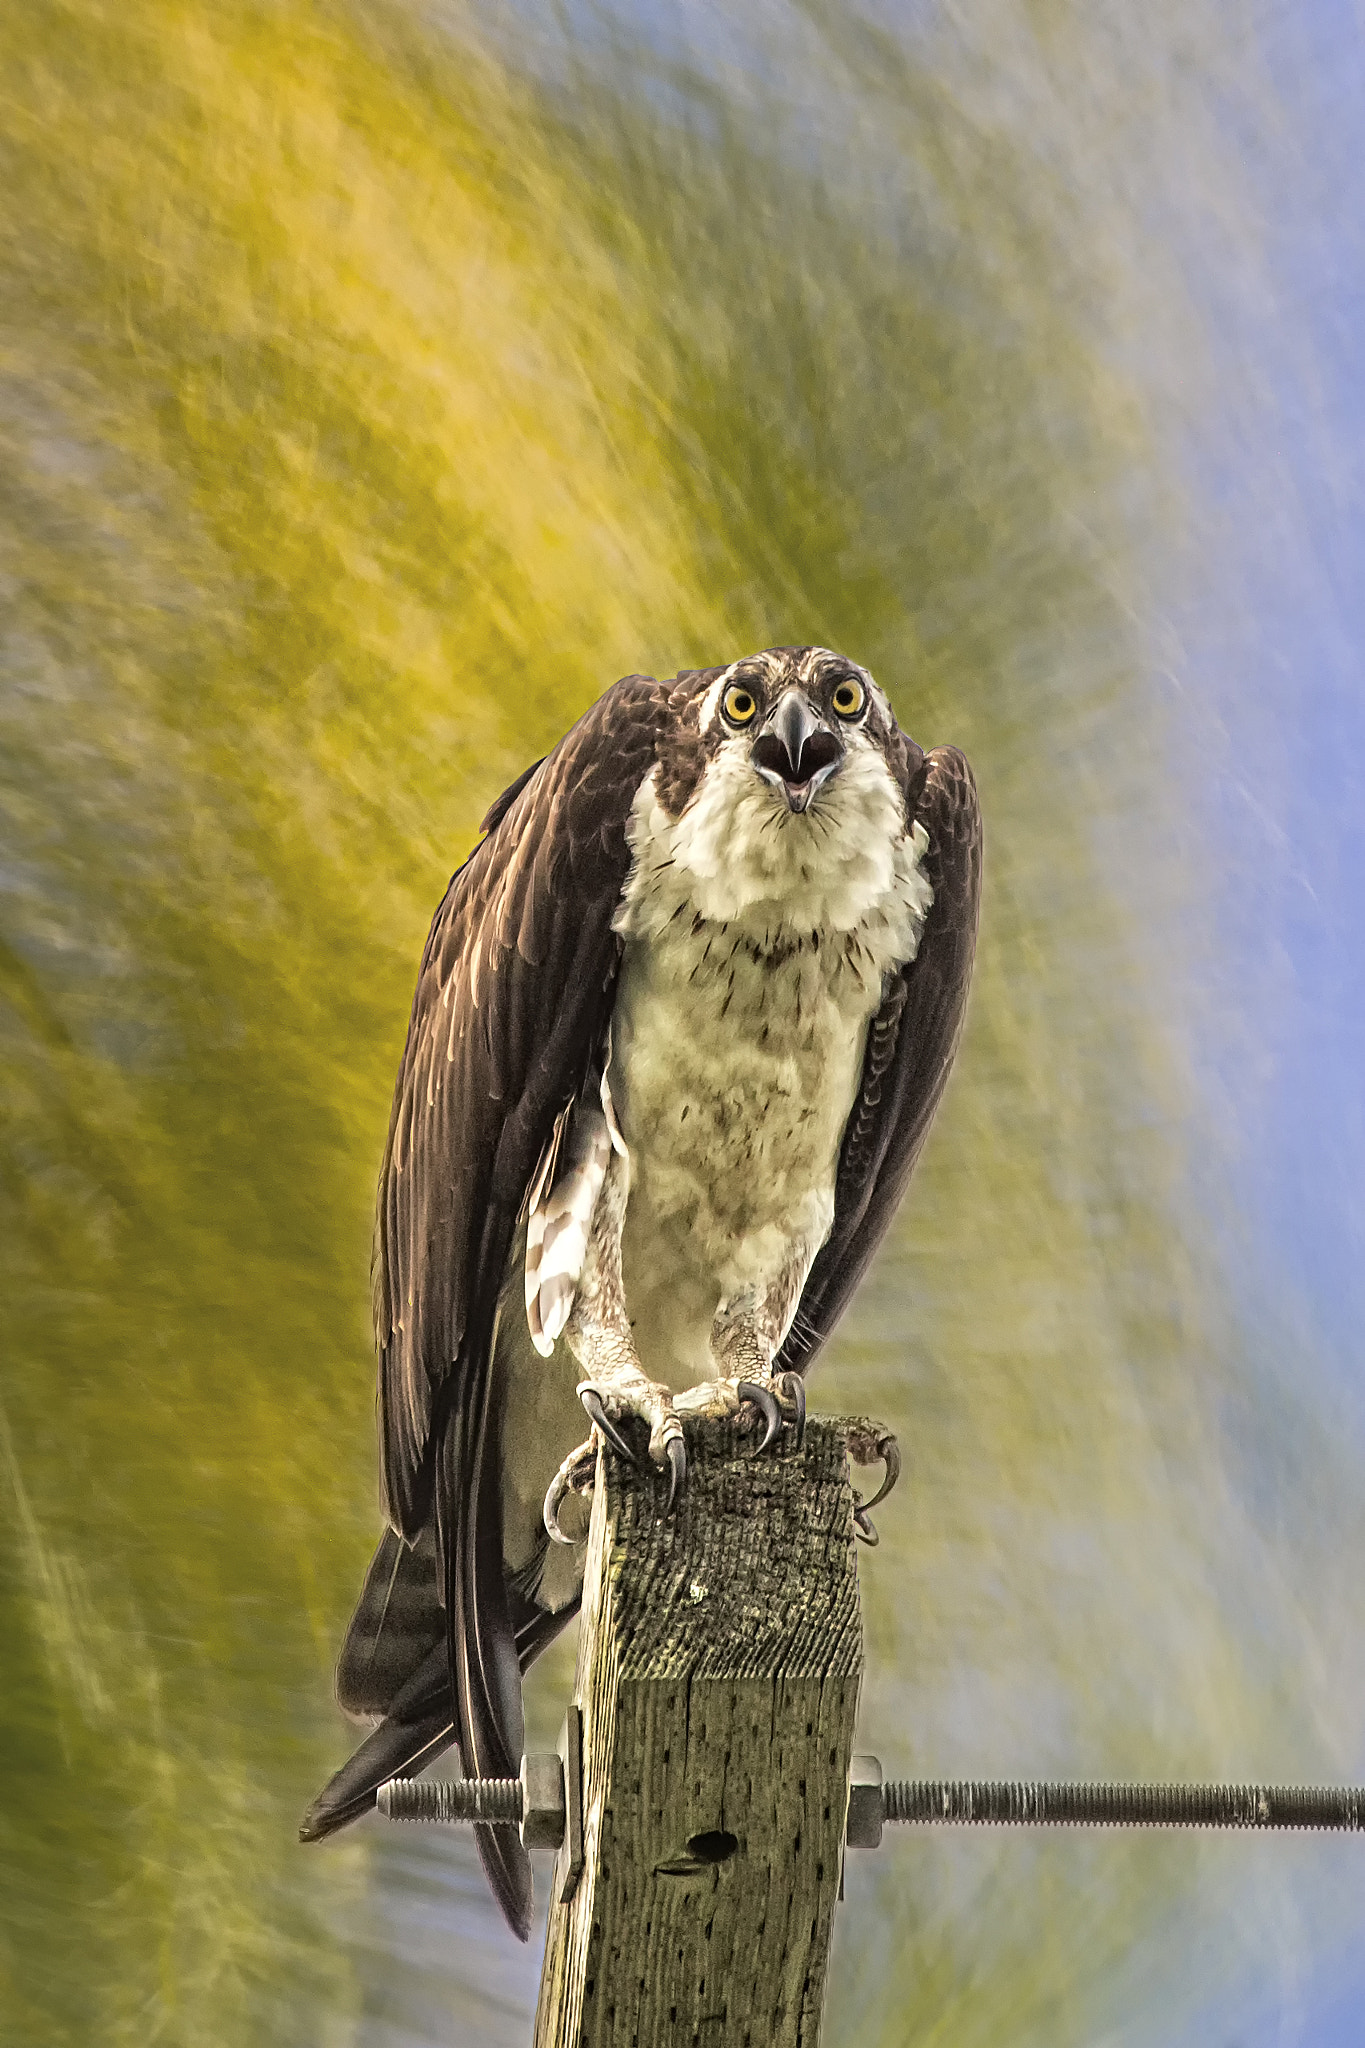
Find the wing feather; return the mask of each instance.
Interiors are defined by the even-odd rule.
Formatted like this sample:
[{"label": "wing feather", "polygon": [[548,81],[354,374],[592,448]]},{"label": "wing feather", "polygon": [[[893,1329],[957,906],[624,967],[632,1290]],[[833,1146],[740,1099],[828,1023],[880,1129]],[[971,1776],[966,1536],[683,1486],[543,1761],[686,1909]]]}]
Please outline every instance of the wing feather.
[{"label": "wing feather", "polygon": [[979,919],[983,842],[977,791],[970,767],[960,751],[948,747],[923,755],[907,741],[905,783],[908,818],[928,835],[923,867],[935,893],[916,956],[890,983],[868,1035],[858,1097],[846,1124],[836,1182],[835,1216],[831,1234],[815,1261],[777,1364],[805,1372],[827,1340],[892,1219],[923,1146],[949,1077],[964,1023]]},{"label": "wing feather", "polygon": [[490,810],[492,828],[452,880],[426,941],[393,1105],[377,1204],[373,1296],[380,1379],[382,1479],[386,1512],[394,1528],[413,1540],[431,1515],[438,1396],[457,1398],[471,1329],[486,1330],[500,1281],[499,1241],[509,1234],[556,1115],[578,1091],[609,1012],[618,948],[610,924],[629,863],[626,827],[635,791],[651,766],[667,703],[667,685],[629,677],[604,695],[546,759]]},{"label": "wing feather", "polygon": [[[518,1647],[527,1617],[511,1605],[503,1573],[500,1494],[502,1405],[490,1371],[499,1297],[516,1225],[558,1119],[602,1057],[620,955],[612,921],[630,863],[627,827],[635,794],[652,766],[668,710],[669,685],[635,676],[608,690],[551,754],[491,807],[486,835],[451,882],[426,940],[393,1104],[377,1203],[372,1297],[378,1355],[382,1493],[391,1527],[413,1544],[434,1519],[456,1732],[466,1773],[516,1775],[522,1742]],[[510,1832],[479,1828],[480,1855],[509,1923],[525,1939],[531,1913],[530,1861]]]}]

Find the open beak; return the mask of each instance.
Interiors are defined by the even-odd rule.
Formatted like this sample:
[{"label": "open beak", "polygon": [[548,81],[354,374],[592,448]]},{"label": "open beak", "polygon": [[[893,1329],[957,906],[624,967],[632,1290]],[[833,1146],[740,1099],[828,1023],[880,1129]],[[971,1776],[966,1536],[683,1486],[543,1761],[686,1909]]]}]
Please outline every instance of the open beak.
[{"label": "open beak", "polygon": [[802,690],[794,686],[782,694],[752,746],[751,759],[758,774],[783,794],[791,812],[805,812],[817,790],[834,774],[844,756],[842,742],[817,713]]}]

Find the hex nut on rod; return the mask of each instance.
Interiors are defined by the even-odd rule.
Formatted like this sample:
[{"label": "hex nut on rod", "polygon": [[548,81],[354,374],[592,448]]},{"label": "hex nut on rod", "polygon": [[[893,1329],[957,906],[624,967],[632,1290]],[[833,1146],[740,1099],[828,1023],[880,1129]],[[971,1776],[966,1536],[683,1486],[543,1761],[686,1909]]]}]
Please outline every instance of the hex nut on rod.
[{"label": "hex nut on rod", "polygon": [[849,1847],[875,1848],[880,1845],[885,1814],[882,1767],[876,1756],[856,1755],[851,1759],[849,1801],[845,1841]]},{"label": "hex nut on rod", "polygon": [[558,1848],[564,1840],[566,1816],[564,1768],[557,1753],[537,1753],[523,1756],[520,1777],[522,1792],[521,1840],[526,1848]]}]

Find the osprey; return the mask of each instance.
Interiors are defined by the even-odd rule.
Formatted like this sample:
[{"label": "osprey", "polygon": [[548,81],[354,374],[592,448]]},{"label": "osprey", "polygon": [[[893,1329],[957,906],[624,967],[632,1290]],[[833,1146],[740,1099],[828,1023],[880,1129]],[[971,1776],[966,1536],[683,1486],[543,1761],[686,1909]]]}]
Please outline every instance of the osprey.
[{"label": "osprey", "polygon": [[[383,1503],[389,1527],[370,1567],[337,1669],[339,1704],[377,1726],[304,1817],[302,1839],[318,1839],[369,1809],[383,1780],[414,1772],[455,1741],[467,1775],[515,1776],[522,1748],[521,1673],[577,1610],[583,1564],[557,1522],[566,1487],[582,1485],[599,1434],[631,1457],[629,1416],[643,1419],[669,1507],[686,1474],[686,1418],[752,1406],[764,1420],[763,1448],[805,1415],[803,1382],[892,1218],[944,1090],[963,1022],[978,919],[982,835],[973,775],[956,749],[925,752],[903,732],[868,670],[826,648],[773,648],[718,669],[619,680],[487,813],[482,840],[448,887],[423,953],[381,1169],[373,1265]],[[524,1940],[531,1918],[531,1864],[513,1830],[478,1827],[479,1853],[509,1925]]]}]

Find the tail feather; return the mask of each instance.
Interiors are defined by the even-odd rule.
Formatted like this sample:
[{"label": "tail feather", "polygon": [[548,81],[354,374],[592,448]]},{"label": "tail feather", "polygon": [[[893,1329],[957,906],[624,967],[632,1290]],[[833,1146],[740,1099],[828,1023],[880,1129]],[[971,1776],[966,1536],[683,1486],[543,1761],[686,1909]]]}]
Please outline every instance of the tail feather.
[{"label": "tail feather", "polygon": [[308,1808],[298,1829],[301,1841],[319,1841],[373,1808],[378,1787],[392,1777],[415,1775],[454,1742],[453,1701],[449,1682],[444,1616],[439,1599],[434,1546],[428,1537],[411,1549],[391,1531],[386,1531],[372,1560],[337,1664],[337,1701],[352,1718],[384,1717]]},{"label": "tail feather", "polygon": [[[457,1742],[466,1775],[515,1776],[523,1743],[520,1674],[573,1617],[578,1601],[553,1612],[533,1597],[538,1571],[508,1576],[503,1562],[500,1487],[500,1412],[475,1381],[452,1411],[436,1462],[436,1521],[412,1547],[387,1531],[369,1567],[337,1667],[337,1702],[353,1717],[380,1722],[307,1810],[298,1832],[305,1843],[323,1839],[371,1810],[379,1786],[392,1777],[414,1775]],[[515,1829],[480,1824],[475,1829],[476,1844],[490,1887],[512,1931],[524,1942],[529,1936],[533,1901],[531,1863]]]},{"label": "tail feather", "polygon": [[581,1605],[581,1595],[560,1610],[549,1610],[526,1602],[524,1615],[513,1609],[514,1638],[520,1671],[523,1675],[534,1661],[577,1615]]},{"label": "tail feather", "polygon": [[373,1808],[378,1787],[392,1777],[415,1775],[455,1741],[444,1640],[435,1647],[393,1699],[386,1717],[333,1777],[305,1814],[299,1832],[301,1841],[318,1841]]},{"label": "tail feather", "polygon": [[481,1863],[492,1893],[511,1931],[523,1944],[529,1940],[534,1905],[532,1868],[529,1855],[515,1829],[475,1823],[473,1831]]},{"label": "tail feather", "polygon": [[367,1738],[308,1808],[299,1826],[300,1842],[320,1841],[373,1809],[378,1788],[391,1778],[415,1776],[454,1743],[455,1733],[447,1705],[440,1711],[415,1724],[384,1722]]},{"label": "tail feather", "polygon": [[337,1702],[353,1719],[393,1714],[397,1698],[445,1635],[445,1620],[440,1597],[434,1541],[429,1530],[411,1547],[391,1530],[386,1530],[369,1565],[357,1605],[350,1621],[336,1671]]},{"label": "tail feather", "polygon": [[[338,1702],[352,1717],[383,1713],[383,1719],[307,1809],[298,1831],[302,1842],[320,1841],[373,1809],[377,1788],[391,1777],[416,1775],[456,1742],[443,1608],[438,1597],[434,1546],[427,1540],[414,1552],[387,1531],[373,1559],[337,1667]],[[552,1613],[515,1594],[510,1604],[518,1662],[522,1672],[576,1615],[578,1603]],[[500,1873],[503,1889],[515,1880],[509,1871]],[[480,1836],[507,1832],[480,1829]],[[489,1876],[502,1897],[499,1879]]]},{"label": "tail feather", "polygon": [[[502,1551],[499,1435],[500,1415],[495,1403],[475,1399],[472,1388],[452,1415],[442,1443],[437,1470],[437,1554],[444,1571],[449,1668],[454,1678],[462,1766],[469,1776],[509,1777],[519,1770],[524,1735],[519,1660]],[[478,1825],[474,1833],[488,1882],[511,1930],[522,1941],[529,1939],[533,1902],[531,1858],[513,1829]]]}]

